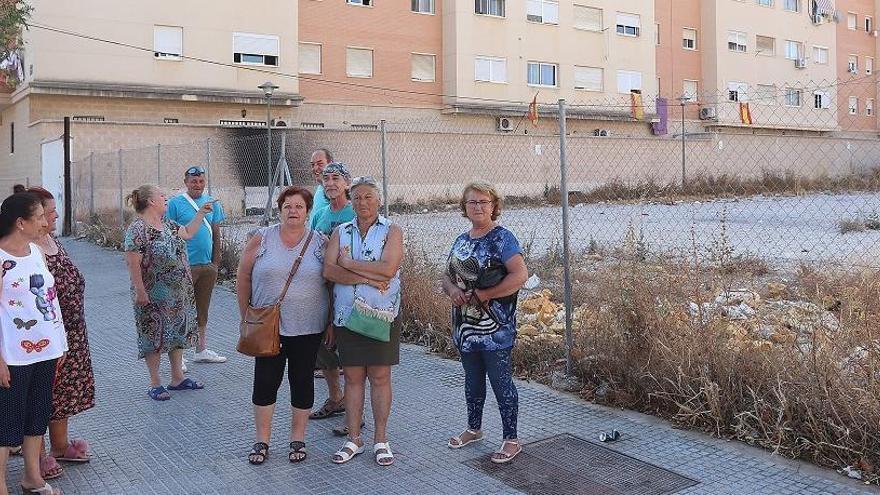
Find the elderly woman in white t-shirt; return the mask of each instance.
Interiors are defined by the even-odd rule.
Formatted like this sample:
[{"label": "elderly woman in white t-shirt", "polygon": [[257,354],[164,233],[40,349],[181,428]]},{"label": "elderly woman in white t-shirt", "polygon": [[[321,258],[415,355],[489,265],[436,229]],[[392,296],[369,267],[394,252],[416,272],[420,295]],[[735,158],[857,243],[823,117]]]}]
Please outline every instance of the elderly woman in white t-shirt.
[{"label": "elderly woman in white t-shirt", "polygon": [[52,410],[52,387],[57,363],[67,350],[67,341],[57,297],[54,278],[48,269],[44,254],[34,242],[45,230],[47,223],[40,199],[31,193],[17,193],[5,199],[0,207],[0,345],[0,461],[0,472],[4,481],[0,484],[0,494],[6,494],[6,467],[10,447],[21,445],[25,463],[24,476],[20,482],[23,493],[37,493],[45,495],[60,493],[45,482],[40,473],[39,459],[43,436],[46,432]]}]

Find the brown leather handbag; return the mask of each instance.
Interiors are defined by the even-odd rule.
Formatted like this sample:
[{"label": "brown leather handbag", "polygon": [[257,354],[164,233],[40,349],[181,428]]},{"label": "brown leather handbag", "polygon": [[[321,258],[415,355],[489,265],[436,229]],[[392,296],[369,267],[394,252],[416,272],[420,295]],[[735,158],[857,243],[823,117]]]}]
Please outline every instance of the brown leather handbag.
[{"label": "brown leather handbag", "polygon": [[302,250],[293,265],[279,299],[272,305],[260,307],[254,307],[249,304],[244,317],[240,324],[240,337],[237,347],[237,351],[245,355],[255,357],[273,357],[280,354],[280,328],[281,304],[287,292],[291,282],[300,265],[313,236],[314,231],[310,231]]}]

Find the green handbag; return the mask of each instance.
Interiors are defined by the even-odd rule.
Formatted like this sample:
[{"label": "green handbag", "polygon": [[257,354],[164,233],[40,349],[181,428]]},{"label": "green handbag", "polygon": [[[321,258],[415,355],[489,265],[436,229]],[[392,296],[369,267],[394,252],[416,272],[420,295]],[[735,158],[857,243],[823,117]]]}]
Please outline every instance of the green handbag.
[{"label": "green handbag", "polygon": [[391,322],[385,320],[370,314],[370,309],[364,308],[365,304],[356,300],[345,326],[349,330],[369,338],[383,342],[390,342],[390,334]]}]

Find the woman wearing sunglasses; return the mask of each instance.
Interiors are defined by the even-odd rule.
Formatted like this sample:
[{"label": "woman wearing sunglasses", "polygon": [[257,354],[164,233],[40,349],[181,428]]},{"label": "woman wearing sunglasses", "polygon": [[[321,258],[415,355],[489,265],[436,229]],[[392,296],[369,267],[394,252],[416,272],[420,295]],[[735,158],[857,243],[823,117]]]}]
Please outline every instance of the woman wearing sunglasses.
[{"label": "woman wearing sunglasses", "polygon": [[456,239],[449,254],[447,272],[443,281],[443,288],[453,304],[453,340],[460,354],[465,374],[465,392],[468,415],[468,429],[449,440],[448,447],[457,449],[483,439],[481,427],[483,407],[486,395],[486,378],[487,374],[498,404],[503,426],[503,441],[501,447],[491,455],[491,461],[498,464],[510,462],[522,449],[517,436],[518,394],[512,378],[512,349],[515,342],[517,293],[528,278],[527,270],[518,240],[514,234],[496,222],[501,212],[501,199],[493,185],[483,182],[475,182],[465,186],[460,202],[462,213],[471,223],[471,228]]}]

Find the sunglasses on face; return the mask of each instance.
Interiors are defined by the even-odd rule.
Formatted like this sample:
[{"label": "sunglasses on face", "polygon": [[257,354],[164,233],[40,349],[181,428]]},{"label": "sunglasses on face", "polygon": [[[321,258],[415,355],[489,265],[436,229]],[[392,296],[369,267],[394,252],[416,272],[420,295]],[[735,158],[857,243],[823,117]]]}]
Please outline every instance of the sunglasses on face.
[{"label": "sunglasses on face", "polygon": [[195,166],[188,168],[184,175],[188,176],[201,176],[205,174],[206,173],[204,168],[196,166]]}]

